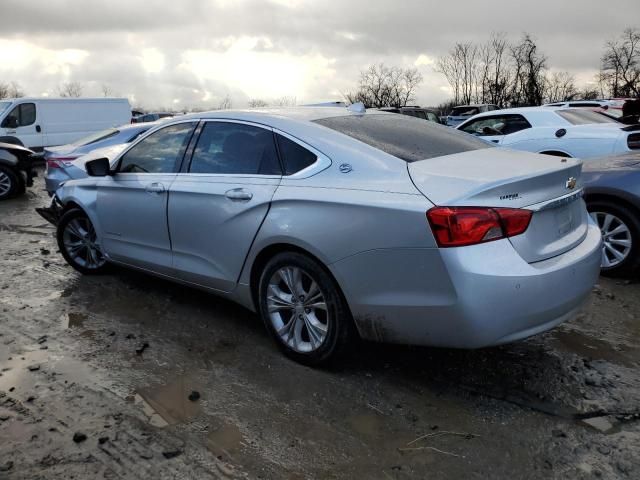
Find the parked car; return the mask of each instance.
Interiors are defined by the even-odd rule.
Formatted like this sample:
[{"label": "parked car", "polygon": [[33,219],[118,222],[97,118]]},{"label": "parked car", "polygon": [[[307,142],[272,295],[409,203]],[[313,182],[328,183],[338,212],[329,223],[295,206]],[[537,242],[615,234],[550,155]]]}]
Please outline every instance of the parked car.
[{"label": "parked car", "polygon": [[462,132],[403,116],[351,106],[347,109],[312,107],[256,111],[221,111],[188,115],[161,125],[125,149],[111,164],[106,158],[86,163],[89,178],[69,181],[59,188],[50,207],[38,211],[56,224],[60,252],[71,266],[84,274],[100,273],[112,263],[133,267],[222,295],[259,313],[282,351],[301,362],[317,366],[335,359],[355,335],[377,341],[469,348],[508,343],[545,331],[574,316],[597,282],[600,264],[600,231],[590,218],[581,197],[581,161],[499,149]]},{"label": "parked car", "polygon": [[627,152],[640,149],[640,127],[624,126],[617,121],[595,112],[584,109],[549,107],[526,107],[509,109],[480,114],[455,127],[459,130],[477,136],[490,142],[514,149],[560,156],[587,159],[605,155]]},{"label": "parked car", "polygon": [[473,116],[482,113],[495,111],[501,109],[497,105],[489,104],[480,104],[476,105],[463,105],[454,107],[446,118],[446,125],[449,126],[454,127],[458,125]]},{"label": "parked car", "polygon": [[111,160],[125,148],[128,144],[118,144],[96,149],[73,160],[55,161],[48,161],[45,173],[45,187],[49,195],[52,196],[62,183],[70,180],[84,178],[88,176],[84,165],[89,161],[99,158],[106,158]]},{"label": "parked car", "polygon": [[407,106],[403,107],[384,107],[379,110],[392,113],[399,113],[405,115],[411,116],[429,121],[440,124],[441,122],[437,111],[432,109],[424,108],[417,106]]},{"label": "parked car", "polygon": [[33,185],[33,179],[37,174],[33,167],[32,157],[34,152],[24,147],[14,144],[0,143],[0,201],[16,196],[24,192],[26,188]]},{"label": "parked car", "polygon": [[155,122],[161,119],[166,119],[175,116],[175,113],[164,112],[158,112],[154,113],[149,113],[140,115],[132,118],[131,123],[136,123]]},{"label": "parked car", "polygon": [[45,148],[44,155],[46,165],[45,178],[45,185],[49,194],[53,194],[61,181],[65,181],[74,178],[79,178],[86,175],[83,168],[77,169],[75,160],[94,150],[116,145],[125,145],[132,142],[152,128],[156,126],[155,122],[136,124],[126,124],[120,127],[107,129],[88,136],[68,145]]},{"label": "parked car", "polygon": [[587,207],[593,219],[600,227],[603,237],[601,266],[603,274],[628,276],[638,272],[640,265],[640,153],[630,153],[622,155],[605,157],[583,164],[583,178]]},{"label": "parked car", "polygon": [[71,143],[92,133],[129,122],[131,117],[131,109],[127,98],[24,98],[0,100],[0,142],[20,144],[37,152],[42,151],[44,147]]}]

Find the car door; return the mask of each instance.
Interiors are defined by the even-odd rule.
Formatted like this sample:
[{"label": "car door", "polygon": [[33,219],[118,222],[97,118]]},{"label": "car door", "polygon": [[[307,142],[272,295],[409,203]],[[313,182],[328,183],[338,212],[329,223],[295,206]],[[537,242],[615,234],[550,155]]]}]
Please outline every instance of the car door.
[{"label": "car door", "polygon": [[7,136],[13,136],[21,140],[24,146],[33,149],[39,149],[44,145],[42,129],[39,118],[39,110],[34,102],[27,102],[16,105],[8,114],[4,119],[0,127],[4,128]]},{"label": "car door", "polygon": [[176,176],[197,122],[193,121],[185,121],[164,127],[139,141],[121,155],[116,164],[114,174],[98,180],[97,206],[96,210],[102,233],[102,249],[115,261],[165,274],[171,274],[172,262],[171,247],[167,221],[167,203],[169,189]]},{"label": "car door", "polygon": [[188,164],[171,185],[169,194],[168,219],[173,251],[173,267],[179,279],[225,292],[231,291],[235,287],[250,247],[269,209],[271,200],[280,182],[282,172],[275,145],[274,134],[270,128],[243,122],[210,120],[202,124],[198,139]]}]

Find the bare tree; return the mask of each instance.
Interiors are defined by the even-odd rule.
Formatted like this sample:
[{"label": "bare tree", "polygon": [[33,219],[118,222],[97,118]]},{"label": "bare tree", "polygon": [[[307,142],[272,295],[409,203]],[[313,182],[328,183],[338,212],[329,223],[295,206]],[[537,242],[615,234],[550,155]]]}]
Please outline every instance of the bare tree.
[{"label": "bare tree", "polygon": [[414,68],[404,69],[397,67],[389,67],[382,63],[373,65],[361,72],[357,91],[345,94],[345,98],[351,103],[362,102],[365,106],[377,108],[390,106],[399,107],[414,101],[416,89],[423,79],[422,75]]},{"label": "bare tree", "polygon": [[289,107],[296,106],[297,104],[297,98],[294,96],[283,96],[274,100],[273,99],[272,104],[277,107]]},{"label": "bare tree", "polygon": [[477,101],[480,103],[488,103],[502,106],[507,103],[509,95],[509,86],[512,80],[512,72],[510,68],[509,56],[509,44],[504,34],[498,33],[492,33],[488,41],[479,47],[480,69],[480,75],[479,80],[481,88],[481,93]]},{"label": "bare tree", "polygon": [[640,30],[636,28],[628,28],[623,33],[618,40],[614,40],[607,42],[602,60],[600,76],[600,81],[609,94],[614,97],[640,97]]},{"label": "bare tree", "polygon": [[107,84],[103,84],[101,86],[101,90],[104,98],[105,97],[111,97],[115,95],[113,90],[111,86]]},{"label": "bare tree", "polygon": [[480,54],[478,46],[470,42],[465,43],[456,43],[453,49],[446,55],[438,59],[437,64],[437,70],[445,75],[454,92],[454,99],[457,104],[468,104],[477,100],[478,96],[478,78],[480,74],[480,69],[479,60]]},{"label": "bare tree", "polygon": [[255,99],[250,99],[248,103],[249,108],[259,108],[268,107],[269,103],[267,101],[257,98],[253,98]]},{"label": "bare tree", "polygon": [[60,97],[81,97],[83,90],[83,85],[79,82],[72,81],[70,82],[66,82],[59,86],[57,90]]},{"label": "bare tree", "polygon": [[227,109],[231,109],[232,107],[232,101],[229,95],[227,94],[226,96],[221,99],[218,105],[217,109],[222,110]]},{"label": "bare tree", "polygon": [[8,83],[4,82],[0,82],[0,99],[7,98],[19,98],[24,96],[24,92],[18,83],[14,81]]},{"label": "bare tree", "polygon": [[512,106],[530,106],[541,105],[544,99],[545,88],[546,80],[545,75],[547,58],[538,51],[537,45],[533,39],[529,34],[525,34],[519,43],[511,46],[510,50],[514,71],[514,79],[511,92],[510,99]]},{"label": "bare tree", "polygon": [[571,100],[576,98],[579,93],[575,83],[575,77],[568,72],[553,72],[551,75],[547,76],[545,87],[546,90],[545,97],[546,102],[551,103]]}]

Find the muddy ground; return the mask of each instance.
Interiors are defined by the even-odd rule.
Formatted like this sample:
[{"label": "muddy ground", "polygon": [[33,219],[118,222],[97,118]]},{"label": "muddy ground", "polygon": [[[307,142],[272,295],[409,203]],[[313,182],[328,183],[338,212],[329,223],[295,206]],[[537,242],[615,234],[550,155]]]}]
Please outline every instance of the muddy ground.
[{"label": "muddy ground", "polygon": [[411,479],[468,478],[640,478],[640,283],[601,279],[582,315],[549,333],[516,344],[474,352],[359,344],[339,371],[314,370],[293,363],[279,355],[255,314],[211,295],[125,270],[101,277],[83,277],[67,266],[57,251],[52,228],[32,210],[48,201],[39,184],[26,195],[0,204],[0,479],[115,478]]}]

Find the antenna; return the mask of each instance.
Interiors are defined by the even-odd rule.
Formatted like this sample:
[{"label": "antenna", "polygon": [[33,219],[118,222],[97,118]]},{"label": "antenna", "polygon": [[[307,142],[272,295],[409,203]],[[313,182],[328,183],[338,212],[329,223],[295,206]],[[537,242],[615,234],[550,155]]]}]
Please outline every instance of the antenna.
[{"label": "antenna", "polygon": [[362,114],[366,113],[366,109],[363,103],[361,102],[356,102],[358,103],[354,103],[347,107],[348,111],[358,114]]}]

